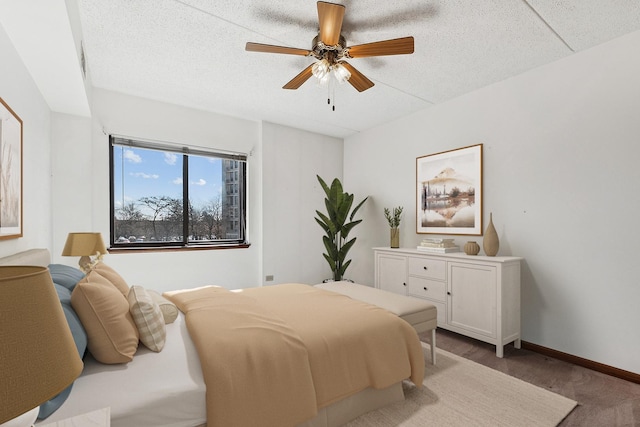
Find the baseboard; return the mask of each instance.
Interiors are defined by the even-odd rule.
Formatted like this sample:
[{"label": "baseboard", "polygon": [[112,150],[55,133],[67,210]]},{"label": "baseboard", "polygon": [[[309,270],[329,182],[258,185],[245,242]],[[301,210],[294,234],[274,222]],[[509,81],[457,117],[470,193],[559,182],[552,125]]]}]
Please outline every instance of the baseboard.
[{"label": "baseboard", "polygon": [[521,342],[522,348],[560,360],[580,366],[612,376],[636,383],[640,384],[640,374],[624,370],[596,362],[573,355],[549,348],[528,342],[523,341]]}]

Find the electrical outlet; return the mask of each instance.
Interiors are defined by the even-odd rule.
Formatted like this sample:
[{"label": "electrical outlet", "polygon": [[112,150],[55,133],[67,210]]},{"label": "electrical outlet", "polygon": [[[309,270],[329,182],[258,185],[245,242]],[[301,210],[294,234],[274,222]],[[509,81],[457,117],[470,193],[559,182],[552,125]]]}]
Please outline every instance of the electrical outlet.
[{"label": "electrical outlet", "polygon": [[274,280],[274,276],[272,275],[267,275],[265,278],[266,281],[272,281]]}]

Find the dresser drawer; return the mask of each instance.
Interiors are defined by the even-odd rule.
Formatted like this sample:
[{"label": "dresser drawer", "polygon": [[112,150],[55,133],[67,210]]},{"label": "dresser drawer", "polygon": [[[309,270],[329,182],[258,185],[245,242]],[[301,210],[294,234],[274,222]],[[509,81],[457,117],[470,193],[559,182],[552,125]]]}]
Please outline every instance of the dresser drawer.
[{"label": "dresser drawer", "polygon": [[445,302],[446,286],[446,282],[436,281],[413,276],[414,277],[409,277],[408,288],[407,290],[408,294],[413,296]]},{"label": "dresser drawer", "polygon": [[446,280],[446,261],[437,259],[410,257],[409,260],[409,275],[417,276],[439,280]]}]

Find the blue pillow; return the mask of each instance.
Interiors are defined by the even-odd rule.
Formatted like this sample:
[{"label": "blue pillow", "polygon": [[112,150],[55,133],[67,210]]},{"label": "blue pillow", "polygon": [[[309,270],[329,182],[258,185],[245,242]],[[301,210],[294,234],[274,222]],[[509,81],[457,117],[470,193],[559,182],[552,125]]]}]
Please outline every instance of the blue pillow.
[{"label": "blue pillow", "polygon": [[75,342],[80,357],[83,358],[87,345],[87,334],[78,316],[72,307],[71,302],[71,291],[64,287],[56,283],[53,283],[62,306],[65,316]]},{"label": "blue pillow", "polygon": [[68,397],[74,384],[68,385],[68,387],[53,398],[48,401],[41,404],[39,410],[38,419],[42,420],[48,417],[56,411],[64,402]]},{"label": "blue pillow", "polygon": [[[54,283],[54,285],[62,306],[64,314],[70,329],[79,354],[81,358],[83,357],[87,346],[87,334],[77,315],[71,305],[71,290],[64,286]],[[70,384],[67,388],[50,400],[42,404],[39,409],[38,419],[43,419],[49,416],[61,406],[70,394],[73,384]]]},{"label": "blue pillow", "polygon": [[61,264],[51,264],[48,266],[53,282],[56,284],[63,286],[73,292],[73,290],[78,281],[85,277],[85,273],[76,268],[67,265]]}]

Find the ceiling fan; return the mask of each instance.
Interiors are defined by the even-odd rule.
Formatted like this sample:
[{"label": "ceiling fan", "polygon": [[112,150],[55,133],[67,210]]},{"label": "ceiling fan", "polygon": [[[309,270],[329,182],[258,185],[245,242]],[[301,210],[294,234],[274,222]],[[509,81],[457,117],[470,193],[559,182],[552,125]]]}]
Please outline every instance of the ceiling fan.
[{"label": "ceiling fan", "polygon": [[347,46],[345,38],[341,34],[342,26],[345,10],[344,5],[318,1],[317,5],[319,22],[319,33],[313,40],[311,50],[247,42],[246,51],[286,54],[314,57],[317,61],[306,68],[289,82],[282,87],[286,89],[297,89],[313,75],[322,83],[327,83],[333,75],[341,83],[347,81],[357,90],[361,92],[373,87],[374,83],[347,62],[345,59],[379,56],[406,54],[414,53],[414,37],[406,37],[369,43],[353,46]]}]

